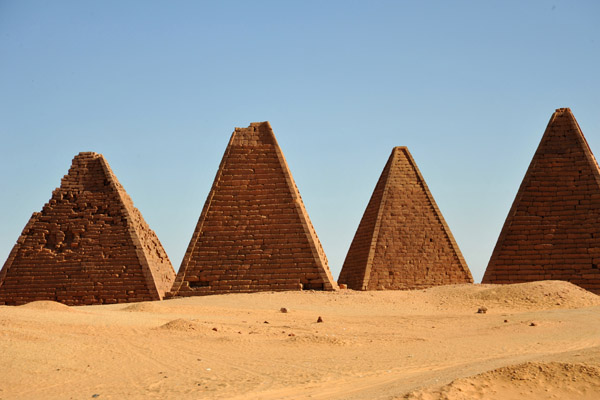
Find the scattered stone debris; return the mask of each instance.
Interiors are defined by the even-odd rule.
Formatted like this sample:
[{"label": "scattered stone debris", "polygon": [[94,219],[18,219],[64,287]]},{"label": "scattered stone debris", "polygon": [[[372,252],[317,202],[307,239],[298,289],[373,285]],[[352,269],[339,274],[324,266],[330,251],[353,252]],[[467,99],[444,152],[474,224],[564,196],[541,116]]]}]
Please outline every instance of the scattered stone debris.
[{"label": "scattered stone debris", "polygon": [[317,323],[323,323],[323,320],[321,316],[319,316],[317,320]]},{"label": "scattered stone debris", "polygon": [[282,307],[281,309],[280,307],[280,312],[283,313],[287,313],[288,311],[288,309],[284,307]]},{"label": "scattered stone debris", "polygon": [[483,306],[478,308],[477,313],[482,314],[486,314],[488,309],[486,308],[488,307]]},{"label": "scattered stone debris", "polygon": [[294,333],[289,333],[288,336],[291,337],[296,336]]},{"label": "scattered stone debris", "polygon": [[101,395],[99,394],[94,394],[90,397],[95,398],[97,398]]}]

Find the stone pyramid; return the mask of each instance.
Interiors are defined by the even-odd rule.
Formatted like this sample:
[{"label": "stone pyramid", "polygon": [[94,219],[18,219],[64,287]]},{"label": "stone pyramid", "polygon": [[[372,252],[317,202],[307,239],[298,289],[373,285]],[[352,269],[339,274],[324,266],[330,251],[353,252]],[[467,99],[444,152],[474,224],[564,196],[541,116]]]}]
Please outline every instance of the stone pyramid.
[{"label": "stone pyramid", "polygon": [[338,281],[355,290],[416,289],[440,285],[472,282],[472,276],[453,236],[434,200],[407,147],[395,147],[392,152],[375,188],[352,242],[344,263]]},{"label": "stone pyramid", "polygon": [[175,278],[175,273],[169,259],[155,233],[150,229],[113,173],[101,154],[86,152],[76,156],[69,171],[42,210],[33,214],[11,252],[0,273],[0,304],[17,305],[37,300],[50,300],[72,305],[115,303],[154,300],[160,300],[170,288]]},{"label": "stone pyramid", "polygon": [[512,283],[551,279],[568,281],[594,292],[600,294],[600,173],[598,165],[582,132],[570,109],[561,107],[553,114],[522,182],[499,237],[483,278],[483,283]]},{"label": "stone pyramid", "polygon": [[247,128],[236,128],[232,135],[179,271],[170,296],[189,296],[239,292],[274,291],[307,289],[322,290],[333,290],[338,287],[332,278],[324,252],[308,216],[297,188],[269,123],[253,123]]}]

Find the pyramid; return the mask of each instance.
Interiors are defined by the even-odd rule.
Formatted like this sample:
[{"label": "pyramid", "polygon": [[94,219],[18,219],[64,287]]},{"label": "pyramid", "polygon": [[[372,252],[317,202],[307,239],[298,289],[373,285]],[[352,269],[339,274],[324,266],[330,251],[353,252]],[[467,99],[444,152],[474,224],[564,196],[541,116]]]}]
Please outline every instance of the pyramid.
[{"label": "pyramid", "polygon": [[170,288],[175,278],[175,272],[160,242],[154,232],[150,229],[113,173],[102,155],[86,151],[76,156],[68,173],[62,180],[61,186],[53,191],[52,197],[42,210],[33,214],[11,252],[0,273],[0,304],[17,305],[38,300],[51,300],[70,305],[78,305],[160,300]]},{"label": "pyramid", "polygon": [[582,132],[570,109],[561,107],[553,114],[522,182],[499,237],[483,278],[483,283],[512,283],[551,279],[568,281],[600,295],[600,173],[598,165]]},{"label": "pyramid", "polygon": [[343,265],[338,282],[356,290],[406,289],[417,289],[440,285],[472,282],[472,276],[448,227],[411,155],[406,147],[395,147],[392,152],[375,188],[355,235]]},{"label": "pyramid", "polygon": [[177,276],[170,296],[189,296],[241,292],[273,291],[309,289],[320,290],[333,290],[338,287],[332,278],[324,252],[308,216],[297,188],[269,123],[253,123],[247,128],[236,128],[232,135]]}]

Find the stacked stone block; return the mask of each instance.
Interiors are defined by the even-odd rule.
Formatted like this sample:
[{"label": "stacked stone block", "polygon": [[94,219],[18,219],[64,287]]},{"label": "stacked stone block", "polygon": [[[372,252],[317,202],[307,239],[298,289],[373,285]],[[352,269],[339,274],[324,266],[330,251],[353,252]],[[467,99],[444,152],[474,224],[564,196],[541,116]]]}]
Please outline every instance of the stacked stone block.
[{"label": "stacked stone block", "polygon": [[333,280],[321,245],[308,216],[297,188],[269,123],[253,123],[247,128],[236,128],[232,135],[179,271],[170,296],[188,296],[243,292],[297,290],[305,289],[324,290],[335,290],[337,286]]},{"label": "stacked stone block", "polygon": [[598,165],[582,132],[570,109],[561,107],[553,114],[524,178],[505,222],[483,278],[483,283],[513,283],[552,279],[569,281],[600,295],[600,173]]},{"label": "stacked stone block", "polygon": [[455,240],[413,159],[406,147],[395,147],[392,152],[376,186],[347,254],[338,282],[356,290],[419,289],[439,285],[473,282],[471,274]]},{"label": "stacked stone block", "polygon": [[37,300],[51,300],[70,305],[104,304],[153,300],[160,300],[171,287],[175,277],[175,273],[169,259],[155,233],[150,229],[113,173],[101,154],[86,152],[76,156],[68,173],[62,180],[61,186],[54,191],[50,200],[41,211],[33,214],[11,252],[0,273],[0,304],[17,305]]}]

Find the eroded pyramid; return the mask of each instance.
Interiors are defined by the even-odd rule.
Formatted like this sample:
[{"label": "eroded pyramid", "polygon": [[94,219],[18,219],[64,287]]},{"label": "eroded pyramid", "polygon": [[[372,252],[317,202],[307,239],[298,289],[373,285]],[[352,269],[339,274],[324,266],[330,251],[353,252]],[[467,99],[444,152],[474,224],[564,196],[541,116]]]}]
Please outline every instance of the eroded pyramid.
[{"label": "eroded pyramid", "polygon": [[175,277],[175,273],[169,259],[155,233],[150,229],[113,173],[102,155],[86,151],[76,156],[68,173],[62,180],[59,188],[55,189],[50,200],[41,211],[33,214],[11,252],[0,273],[0,304],[17,305],[38,300],[51,300],[70,305],[95,304],[160,300],[171,287]]},{"label": "eroded pyramid", "polygon": [[321,290],[332,290],[338,288],[331,276],[325,255],[304,206],[289,169],[268,122],[253,123],[247,128],[236,128],[232,135],[172,289],[171,296],[188,296],[240,292],[273,291],[308,289]]},{"label": "eroded pyramid", "polygon": [[392,152],[375,188],[352,242],[344,263],[338,282],[356,290],[416,289],[448,284],[471,283],[473,279],[465,261],[449,229],[410,153],[406,147],[395,147]]},{"label": "eroded pyramid", "polygon": [[600,295],[600,174],[598,165],[582,132],[570,109],[561,107],[552,116],[519,189],[499,237],[483,278],[483,283],[512,283],[551,279],[568,281]]}]

